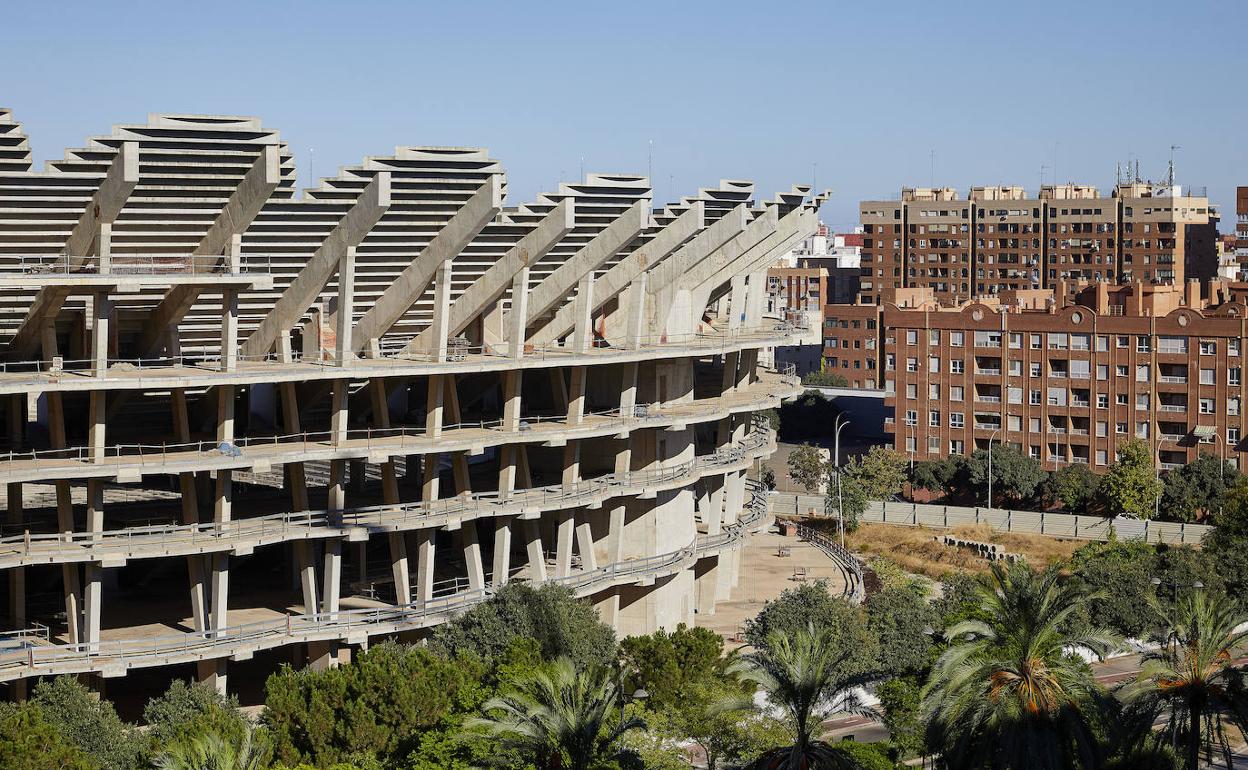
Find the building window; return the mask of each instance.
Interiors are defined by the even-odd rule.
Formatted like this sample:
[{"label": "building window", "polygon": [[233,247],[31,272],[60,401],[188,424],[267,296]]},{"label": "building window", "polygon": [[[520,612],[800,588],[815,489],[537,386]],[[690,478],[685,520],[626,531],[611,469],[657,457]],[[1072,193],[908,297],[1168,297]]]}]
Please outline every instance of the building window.
[{"label": "building window", "polygon": [[964,400],[964,388],[961,386],[951,386],[950,391],[950,400],[953,401],[960,402]]},{"label": "building window", "polygon": [[1098,335],[1096,339],[1096,346],[1097,352],[1106,352],[1108,349],[1108,335]]},{"label": "building window", "polygon": [[941,422],[940,419],[940,411],[933,410],[929,412],[929,427],[940,427]]},{"label": "building window", "polygon": [[911,453],[915,452],[916,446],[916,439],[912,436],[907,436],[906,439],[906,450]]},{"label": "building window", "polygon": [[955,374],[964,374],[964,362],[960,359],[954,359],[950,361],[950,373]]},{"label": "building window", "polygon": [[907,357],[907,372],[917,372],[918,370],[917,358],[911,357]]},{"label": "building window", "polygon": [[940,385],[934,383],[929,385],[929,399],[938,400],[940,397]]},{"label": "building window", "polygon": [[917,345],[917,330],[906,330],[906,345]]},{"label": "building window", "polygon": [[1030,334],[1030,348],[1034,350],[1039,350],[1042,346],[1042,339],[1040,334]]},{"label": "building window", "polygon": [[1009,347],[1012,349],[1022,349],[1022,333],[1009,333]]},{"label": "building window", "polygon": [[928,452],[931,454],[938,454],[939,452],[940,440],[938,436],[930,436],[928,439]]},{"label": "building window", "polygon": [[1108,403],[1108,394],[1098,393],[1097,396],[1097,409],[1107,409],[1109,404]]},{"label": "building window", "polygon": [[964,332],[960,331],[952,331],[949,333],[950,337],[949,343],[951,347],[964,347]]},{"label": "building window", "polygon": [[1226,432],[1226,443],[1231,446],[1238,446],[1239,442],[1239,428],[1235,427],[1229,427]]},{"label": "building window", "polygon": [[1210,415],[1214,414],[1215,408],[1215,401],[1211,398],[1201,398],[1199,401],[1199,413],[1205,415]]},{"label": "building window", "polygon": [[1030,377],[1039,377],[1042,376],[1041,363],[1037,362],[1032,362],[1029,366]]},{"label": "building window", "polygon": [[1117,393],[1116,396],[1116,405],[1123,406],[1128,405],[1128,394],[1124,393]]},{"label": "building window", "polygon": [[1210,340],[1201,340],[1199,344],[1199,349],[1200,355],[1216,355],[1216,341]]},{"label": "building window", "polygon": [[1125,422],[1117,422],[1115,427],[1116,433],[1122,435],[1127,433],[1128,429],[1128,424]]},{"label": "building window", "polygon": [[1108,379],[1108,365],[1104,364],[1097,364],[1097,380],[1103,381]]},{"label": "building window", "polygon": [[1031,445],[1029,448],[1029,454],[1031,458],[1035,460],[1039,460],[1041,456],[1040,447],[1036,445]]},{"label": "building window", "polygon": [[1099,448],[1096,452],[1096,464],[1103,466],[1107,464],[1107,451]]},{"label": "building window", "polygon": [[892,353],[888,353],[886,356],[886,371],[893,371],[895,368],[895,355]]},{"label": "building window", "polygon": [[963,440],[950,440],[950,454],[955,455],[961,455],[965,453],[965,446]]},{"label": "building window", "polygon": [[1128,375],[1128,367],[1125,365],[1116,365],[1116,376],[1124,377]]},{"label": "building window", "polygon": [[1227,414],[1230,416],[1238,416],[1240,413],[1240,399],[1237,397],[1232,397],[1227,399]]},{"label": "building window", "polygon": [[1009,415],[1007,419],[1008,421],[1008,431],[1017,432],[1021,431],[1021,416]]},{"label": "building window", "polygon": [[929,373],[938,373],[941,371],[940,358],[932,356],[934,357],[929,357]]},{"label": "building window", "polygon": [[1149,394],[1145,393],[1137,393],[1135,407],[1136,410],[1144,411],[1148,411],[1150,401]]},{"label": "building window", "polygon": [[1143,353],[1151,352],[1151,342],[1149,337],[1141,335],[1136,337],[1136,352]]},{"label": "building window", "polygon": [[913,383],[906,383],[906,397],[909,401],[917,398],[917,384]]},{"label": "building window", "polygon": [[1227,351],[1229,356],[1240,356],[1240,339],[1231,339],[1227,341]]},{"label": "building window", "polygon": [[1150,365],[1136,365],[1136,382],[1149,382],[1150,369]]},{"label": "building window", "polygon": [[950,415],[950,421],[949,423],[951,428],[963,428],[965,424],[964,413],[952,412]]},{"label": "building window", "polygon": [[1040,418],[1029,418],[1029,431],[1032,433],[1040,433]]},{"label": "building window", "polygon": [[1241,383],[1241,369],[1238,367],[1230,367],[1228,370],[1228,385],[1235,386],[1239,386]]},{"label": "building window", "polygon": [[1215,384],[1215,370],[1211,368],[1201,368],[1199,371],[1199,383],[1203,385],[1211,385]]},{"label": "building window", "polygon": [[1022,362],[1018,360],[1010,360],[1008,363],[1009,368],[1008,372],[1010,376],[1021,376],[1021,372]]},{"label": "building window", "polygon": [[1108,437],[1108,425],[1107,421],[1097,421],[1096,426],[1096,437]]},{"label": "building window", "polygon": [[1032,405],[1042,405],[1042,392],[1038,389],[1032,389],[1029,393],[1029,403]]},{"label": "building window", "polygon": [[917,426],[917,410],[907,410],[905,414],[905,425],[909,427],[913,427]]},{"label": "building window", "polygon": [[1123,349],[1129,347],[1129,336],[1125,335],[1117,335],[1116,344],[1117,348]]},{"label": "building window", "polygon": [[1149,423],[1145,421],[1136,422],[1135,436],[1139,438],[1148,438],[1149,434]]}]

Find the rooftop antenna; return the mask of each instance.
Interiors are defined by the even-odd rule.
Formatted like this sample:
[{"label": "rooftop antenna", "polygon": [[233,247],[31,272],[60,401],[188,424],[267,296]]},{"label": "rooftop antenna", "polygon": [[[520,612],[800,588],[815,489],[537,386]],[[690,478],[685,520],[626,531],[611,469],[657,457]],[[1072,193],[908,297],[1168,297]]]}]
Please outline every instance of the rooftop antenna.
[{"label": "rooftop antenna", "polygon": [[1040,185],[1042,189],[1045,182],[1045,173],[1048,168],[1047,164],[1040,164]]},{"label": "rooftop antenna", "polygon": [[581,156],[580,161],[580,170],[579,181],[585,181],[585,171],[584,173],[585,161],[584,156]]},{"label": "rooftop antenna", "polygon": [[934,148],[929,151],[930,169],[929,186],[934,189],[935,185],[934,180],[935,159],[936,155]]},{"label": "rooftop antenna", "polygon": [[1182,148],[1180,146],[1172,144],[1170,147],[1170,155],[1167,182],[1167,187],[1174,187],[1176,177],[1174,155],[1175,151]]},{"label": "rooftop antenna", "polygon": [[648,154],[647,177],[653,187],[653,138],[648,141]]},{"label": "rooftop antenna", "polygon": [[308,171],[309,179],[305,191],[304,197],[307,198],[306,191],[315,187],[314,162],[314,148],[309,147],[309,154]]}]

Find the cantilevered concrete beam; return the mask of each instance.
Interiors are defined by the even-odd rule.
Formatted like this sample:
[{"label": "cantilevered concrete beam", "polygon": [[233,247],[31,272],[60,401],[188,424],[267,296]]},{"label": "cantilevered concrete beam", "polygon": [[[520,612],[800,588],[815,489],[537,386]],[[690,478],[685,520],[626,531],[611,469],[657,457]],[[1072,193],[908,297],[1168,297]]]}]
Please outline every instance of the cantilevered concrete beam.
[{"label": "cantilevered concrete beam", "polygon": [[[532,230],[524,236],[463,293],[455,300],[450,309],[447,333],[452,336],[459,334],[479,315],[501,297],[519,271],[539,260],[569,232],[574,228],[574,209],[571,198],[565,198]],[[428,349],[433,327],[428,327],[406,345],[406,351],[424,351]]]},{"label": "cantilevered concrete beam", "polygon": [[[680,299],[689,300],[688,294],[707,276],[713,275],[742,256],[776,230],[778,219],[775,209],[769,209],[748,224],[745,229],[726,243],[694,262],[691,258],[678,261],[669,260],[661,264],[651,276],[648,285],[649,296],[645,303],[652,333],[662,335],[667,333],[674,314],[697,314],[700,319],[701,308],[695,309],[692,303],[687,306]],[[681,332],[693,331],[682,327]]]},{"label": "cantilevered concrete beam", "polygon": [[105,178],[68,237],[62,254],[69,257],[71,266],[77,266],[87,262],[86,258],[94,254],[100,224],[111,224],[120,213],[130,195],[139,182],[139,148],[137,142],[123,142]]},{"label": "cantilevered concrete beam", "polygon": [[693,289],[694,297],[705,297],[704,303],[714,301],[725,292],[715,292],[729,283],[735,276],[748,274],[769,266],[818,227],[817,210],[803,207],[794,210],[781,219],[776,231],[721,270],[706,279]]},{"label": "cantilevered concrete beam", "polygon": [[429,285],[438,269],[445,262],[454,259],[502,209],[502,181],[500,175],[492,174],[426,246],[365,313],[356,326],[352,348],[357,352],[369,346],[373,340],[380,339],[414,304]]},{"label": "cantilevered concrete beam", "polygon": [[[698,236],[704,222],[704,204],[699,201],[665,227],[644,246],[635,250],[600,277],[595,280],[591,312],[596,312],[617,296],[642,272],[655,266],[682,247],[689,240]],[[535,345],[553,341],[570,333],[575,325],[575,306],[563,305],[548,322],[538,322],[537,327],[528,337]]]},{"label": "cantilevered concrete beam", "polygon": [[[280,160],[277,145],[266,145],[192,253],[192,257],[207,257],[224,255],[230,248],[234,238],[241,235],[250,225],[281,181]],[[140,338],[139,357],[149,357],[155,354],[163,344],[168,330],[176,327],[190,310],[205,287],[185,285],[173,287],[149,317]],[[215,261],[194,259],[192,270],[206,272],[215,268]]]},{"label": "cantilevered concrete beam", "polygon": [[365,189],[352,207],[322,243],[261,323],[242,346],[242,354],[251,358],[267,354],[273,347],[278,336],[292,327],[323,290],[337,269],[348,247],[359,245],[391,205],[391,177],[389,172],[379,172]]},{"label": "cantilevered concrete beam", "polygon": [[583,277],[595,270],[621,250],[649,224],[650,215],[648,198],[638,201],[542,281],[530,294],[528,309],[531,328],[557,305],[564,302]]},{"label": "cantilevered concrete beam", "polygon": [[[139,181],[139,152],[137,142],[123,142],[105,177],[72,230],[62,251],[71,268],[85,264],[90,257],[98,253],[100,245],[101,226],[111,226]],[[70,292],[64,286],[40,290],[9,346],[11,356],[19,359],[28,358],[39,345],[45,326],[54,322]]]}]

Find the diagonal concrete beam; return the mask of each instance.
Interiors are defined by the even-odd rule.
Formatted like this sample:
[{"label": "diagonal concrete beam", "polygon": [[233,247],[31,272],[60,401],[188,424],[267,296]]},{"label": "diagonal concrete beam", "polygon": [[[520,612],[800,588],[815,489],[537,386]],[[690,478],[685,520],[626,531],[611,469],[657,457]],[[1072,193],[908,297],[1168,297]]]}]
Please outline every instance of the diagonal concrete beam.
[{"label": "diagonal concrete beam", "polygon": [[502,175],[491,174],[486,181],[451,218],[437,234],[363,315],[356,326],[353,338],[353,352],[357,352],[369,346],[372,340],[379,339],[410,309],[429,285],[438,269],[444,262],[454,259],[502,209]]},{"label": "diagonal concrete beam", "polygon": [[695,262],[691,260],[680,263],[669,260],[659,266],[648,282],[648,295],[645,305],[651,331],[660,336],[666,333],[673,313],[686,306],[676,301],[682,293],[686,295],[703,280],[700,276],[712,275],[739,258],[775,231],[778,221],[778,216],[774,208],[769,208],[747,225],[744,230],[727,242]]},{"label": "diagonal concrete beam", "polygon": [[722,270],[708,278],[692,290],[694,295],[707,297],[706,303],[715,301],[728,290],[724,288],[736,276],[749,274],[768,267],[818,228],[817,210],[803,207],[791,212],[781,219],[776,231]]},{"label": "diagonal concrete beam", "polygon": [[530,294],[528,305],[530,327],[537,325],[546,314],[565,301],[583,277],[591,273],[616,254],[646,228],[651,216],[648,198],[638,201],[542,281]]},{"label": "diagonal concrete beam", "polygon": [[[635,250],[594,281],[593,300],[590,312],[596,312],[617,296],[638,276],[680,250],[691,238],[696,239],[707,232],[703,227],[705,213],[703,202],[694,203],[689,209],[667,225],[645,245]],[[528,338],[535,344],[544,344],[565,336],[574,329],[577,311],[573,304],[565,304],[558,309],[553,317],[544,322],[539,321],[535,330]]]},{"label": "diagonal concrete beam", "polygon": [[[511,285],[513,277],[523,269],[539,260],[575,227],[573,202],[571,198],[565,198],[528,233],[455,300],[450,309],[447,333],[451,336],[459,334],[479,315],[491,307]],[[432,334],[432,327],[428,327],[412,339],[404,349],[408,351],[425,351]]]},{"label": "diagonal concrete beam", "polygon": [[278,336],[292,327],[317,298],[337,269],[348,248],[359,245],[385,213],[391,205],[391,178],[389,172],[378,172],[338,224],[329,234],[263,320],[242,346],[241,353],[245,356],[257,357],[268,353],[273,347]]},{"label": "diagonal concrete beam", "polygon": [[[193,257],[218,256],[225,254],[235,236],[241,235],[252,223],[281,181],[280,160],[277,145],[266,145],[255,162],[245,175],[199,243],[191,253]],[[205,287],[189,285],[174,286],[150,315],[141,334],[138,349],[140,358],[152,357],[163,345],[168,330],[178,324],[190,310]],[[216,265],[210,260],[193,260],[192,269],[201,272],[211,271]]]},{"label": "diagonal concrete beam", "polygon": [[138,142],[129,141],[122,143],[105,177],[68,237],[62,254],[70,258],[70,267],[82,265],[94,253],[100,224],[110,224],[115,221],[138,182],[140,175]]},{"label": "diagonal concrete beam", "polygon": [[[66,258],[70,268],[80,267],[100,250],[101,226],[110,226],[119,214],[139,181],[140,174],[138,142],[128,141],[122,143],[105,176],[72,230],[61,253]],[[63,287],[40,289],[9,346],[9,356],[19,359],[28,358],[39,346],[45,326],[50,322],[54,322],[69,294]]]}]

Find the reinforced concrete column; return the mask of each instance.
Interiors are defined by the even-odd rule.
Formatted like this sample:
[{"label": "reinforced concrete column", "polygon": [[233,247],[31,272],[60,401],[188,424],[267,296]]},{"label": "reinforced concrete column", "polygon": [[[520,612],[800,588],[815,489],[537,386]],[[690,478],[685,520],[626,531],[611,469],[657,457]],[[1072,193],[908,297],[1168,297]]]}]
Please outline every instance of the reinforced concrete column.
[{"label": "reinforced concrete column", "polygon": [[426,412],[426,435],[430,438],[435,439],[441,436],[443,425],[443,415],[445,396],[444,377],[440,375],[429,375],[427,385]]},{"label": "reinforced concrete column", "polygon": [[700,615],[715,615],[715,608],[719,590],[720,554],[712,554],[703,557],[695,564],[694,577],[696,595],[695,600],[696,612]]},{"label": "reinforced concrete column", "polygon": [[[83,641],[81,622],[81,584],[80,572],[77,564],[66,563],[62,565],[63,586],[68,638],[76,643]],[[66,445],[65,425],[62,394],[56,391],[50,391],[45,394],[47,410],[49,441],[53,449],[63,449]],[[58,529],[61,535],[67,539],[74,533],[75,526],[71,487],[68,480],[58,478],[55,482],[57,507]],[[49,347],[45,345],[43,350],[48,351]]]},{"label": "reinforced concrete column", "polygon": [[508,582],[511,563],[512,531],[513,517],[505,516],[499,516],[494,519],[494,546],[491,585],[495,588],[501,587]]},{"label": "reinforced concrete column", "polygon": [[583,513],[581,522],[576,525],[575,532],[578,552],[581,558],[581,569],[586,572],[596,570],[598,566],[594,546],[594,541],[591,523],[588,519],[587,513]]},{"label": "reinforced concrete column", "polygon": [[485,589],[485,583],[482,554],[475,521],[467,521],[460,524],[459,535],[470,590],[479,591]]},{"label": "reinforced concrete column", "polygon": [[96,377],[102,377],[107,374],[109,363],[110,320],[112,315],[113,305],[107,292],[98,292],[92,296],[92,317],[93,325],[91,339],[92,371]]},{"label": "reinforced concrete column", "polygon": [[338,366],[346,366],[355,356],[355,349],[353,345],[352,334],[354,327],[354,291],[356,252],[356,246],[348,246],[340,259],[337,276],[338,280],[337,307],[334,314],[336,339],[335,344],[335,361]]},{"label": "reinforced concrete column", "polygon": [[504,445],[500,450],[500,463],[498,483],[498,496],[500,500],[506,500],[511,497],[516,487],[518,468],[518,450],[514,445]]},{"label": "reinforced concrete column", "polygon": [[737,380],[737,372],[740,356],[739,351],[733,351],[724,354],[723,374],[721,386],[721,395],[727,395],[735,391]]},{"label": "reinforced concrete column", "polygon": [[232,372],[237,371],[239,347],[239,291],[227,288],[222,290],[222,320],[220,350],[222,371]]},{"label": "reinforced concrete column", "polygon": [[748,297],[745,312],[745,324],[747,328],[756,329],[761,325],[764,310],[767,287],[766,270],[752,272],[749,276]]},{"label": "reinforced concrete column", "polygon": [[593,302],[593,287],[594,279],[592,271],[581,278],[577,284],[577,290],[574,301],[575,313],[575,324],[573,334],[573,348],[576,353],[587,353],[593,346],[593,326],[592,322]]},{"label": "reinforced concrete column", "polygon": [[571,568],[575,519],[572,511],[564,510],[556,512],[556,571],[554,575],[558,578],[565,577],[571,574]]},{"label": "reinforced concrete column", "polygon": [[438,264],[435,273],[433,314],[431,328],[430,354],[435,362],[444,362],[447,356],[451,301],[451,287],[454,261],[448,259]]},{"label": "reinforced concrete column", "polygon": [[523,358],[526,341],[526,335],[528,316],[528,305],[530,268],[526,266],[519,270],[513,278],[511,286],[511,306],[507,321],[506,337],[511,357],[517,359]]},{"label": "reinforced concrete column", "polygon": [[579,425],[583,423],[585,414],[587,366],[573,366],[571,370],[571,383],[569,389],[568,422],[572,425]]},{"label": "reinforced concrete column", "polygon": [[[186,557],[190,590],[192,625],[196,632],[206,631],[207,624],[206,581],[202,555],[194,554]],[[194,472],[179,473],[179,488],[181,500],[181,520],[184,525],[195,526],[200,523],[197,485]],[[171,391],[171,401],[175,439],[179,443],[190,443],[189,414],[185,390],[178,388]]]},{"label": "reinforced concrete column", "polygon": [[[9,618],[11,626],[15,631],[26,627],[26,581],[25,568],[20,566],[7,569],[9,601]],[[22,483],[8,483],[7,490],[7,522],[12,527],[25,527],[22,494]],[[13,425],[10,421],[10,431],[12,435]],[[17,443],[9,445],[16,447]]]},{"label": "reinforced concrete column", "polygon": [[622,377],[620,399],[620,412],[622,417],[627,418],[634,417],[637,395],[637,385],[639,362],[633,361],[622,364]]},{"label": "reinforced concrete column", "polygon": [[510,432],[516,432],[520,431],[521,413],[521,399],[523,375],[523,370],[514,369],[503,372],[503,430]]},{"label": "reinforced concrete column", "polygon": [[547,578],[545,559],[541,537],[539,522],[537,519],[524,519],[524,529],[526,540],[526,549],[529,571],[529,581],[537,583],[544,582]]},{"label": "reinforced concrete column", "polygon": [[742,327],[746,312],[747,293],[746,276],[742,274],[731,277],[730,283],[729,308],[729,320],[728,327],[730,331],[738,331]]},{"label": "reinforced concrete column", "polygon": [[417,560],[418,564],[417,577],[417,600],[422,605],[426,604],[432,600],[435,568],[436,529],[425,528],[417,531]]},{"label": "reinforced concrete column", "polygon": [[758,356],[758,349],[747,349],[740,352],[740,356],[739,369],[737,377],[737,389],[743,389],[749,387],[751,383],[757,380],[756,371]]},{"label": "reinforced concrete column", "polygon": [[[407,605],[412,603],[410,573],[405,532],[392,532],[387,534],[389,546],[393,579],[396,593],[396,604]],[[387,429],[391,427],[388,399],[384,379],[375,378],[369,381],[369,386],[374,423],[380,428]],[[392,455],[381,463],[383,500],[386,505],[395,506],[400,505],[400,500],[396,464]]]},{"label": "reinforced concrete column", "polygon": [[102,577],[103,570],[99,562],[87,562],[84,566],[84,637],[83,641],[88,645],[87,649],[93,653],[99,650],[101,619]]}]

